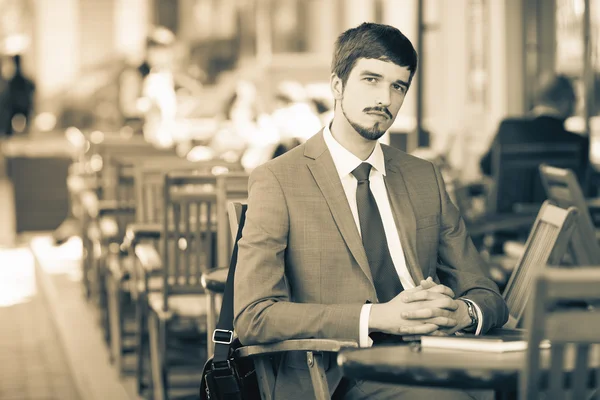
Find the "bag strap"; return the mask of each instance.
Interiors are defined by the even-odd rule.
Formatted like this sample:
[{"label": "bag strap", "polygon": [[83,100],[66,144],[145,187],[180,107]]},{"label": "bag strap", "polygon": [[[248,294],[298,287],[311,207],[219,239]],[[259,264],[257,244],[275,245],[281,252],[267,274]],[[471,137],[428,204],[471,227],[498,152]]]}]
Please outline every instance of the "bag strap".
[{"label": "bag strap", "polygon": [[234,315],[233,307],[234,285],[234,276],[237,262],[238,248],[238,243],[241,237],[245,221],[245,216],[247,208],[247,204],[242,204],[242,210],[235,242],[230,262],[227,279],[223,296],[220,314],[216,327],[213,333],[214,350],[213,363],[213,367],[219,367],[223,363],[227,363],[229,356],[231,343],[233,342],[233,321]]}]

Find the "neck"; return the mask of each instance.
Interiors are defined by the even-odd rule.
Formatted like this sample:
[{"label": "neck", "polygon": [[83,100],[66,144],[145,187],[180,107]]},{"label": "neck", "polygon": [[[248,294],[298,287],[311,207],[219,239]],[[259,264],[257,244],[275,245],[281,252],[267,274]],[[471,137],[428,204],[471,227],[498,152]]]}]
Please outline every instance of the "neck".
[{"label": "neck", "polygon": [[336,113],[330,127],[331,132],[336,141],[353,154],[360,159],[364,161],[370,156],[374,149],[376,144],[376,141],[363,138],[350,124],[344,115],[341,111]]}]

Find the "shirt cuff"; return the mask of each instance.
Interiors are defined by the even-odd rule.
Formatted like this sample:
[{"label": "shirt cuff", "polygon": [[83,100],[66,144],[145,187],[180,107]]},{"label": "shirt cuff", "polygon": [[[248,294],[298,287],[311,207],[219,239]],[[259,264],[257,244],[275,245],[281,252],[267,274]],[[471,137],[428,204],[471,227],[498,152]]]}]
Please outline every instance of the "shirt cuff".
[{"label": "shirt cuff", "polygon": [[479,306],[473,301],[469,299],[463,298],[461,297],[460,299],[465,301],[471,304],[474,308],[477,315],[478,323],[477,322],[477,327],[474,334],[476,335],[480,335],[482,330],[483,324],[483,315],[481,310]]},{"label": "shirt cuff", "polygon": [[369,322],[370,312],[372,304],[366,304],[362,306],[360,315],[359,324],[359,345],[361,348],[366,347],[371,347],[373,342],[369,335]]}]

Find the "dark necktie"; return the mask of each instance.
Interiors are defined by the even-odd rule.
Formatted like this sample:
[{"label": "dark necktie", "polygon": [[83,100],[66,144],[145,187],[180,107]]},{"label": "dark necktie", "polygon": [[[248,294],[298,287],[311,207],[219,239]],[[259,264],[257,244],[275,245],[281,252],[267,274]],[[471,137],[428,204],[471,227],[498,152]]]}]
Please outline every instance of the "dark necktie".
[{"label": "dark necktie", "polygon": [[352,173],[358,181],[357,185],[356,198],[363,245],[367,256],[379,302],[386,302],[390,300],[400,293],[403,289],[389,251],[382,220],[374,197],[370,189],[369,175],[371,169],[371,165],[367,163],[361,163]]}]

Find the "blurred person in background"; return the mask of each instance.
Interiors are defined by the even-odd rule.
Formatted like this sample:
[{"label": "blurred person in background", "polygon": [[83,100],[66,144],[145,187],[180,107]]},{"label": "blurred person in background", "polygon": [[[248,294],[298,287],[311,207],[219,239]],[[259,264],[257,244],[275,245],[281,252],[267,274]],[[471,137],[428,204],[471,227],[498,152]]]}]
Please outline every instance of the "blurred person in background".
[{"label": "blurred person in background", "polygon": [[8,83],[4,77],[3,70],[3,61],[0,55],[0,137],[11,134],[8,132],[12,132],[10,114],[9,95],[10,97]]},{"label": "blurred person in background", "polygon": [[8,104],[9,122],[6,128],[6,134],[11,135],[16,132],[26,132],[30,126],[34,105],[34,99],[35,85],[33,81],[24,75],[21,62],[21,56],[18,54],[12,57],[12,63],[8,63],[8,69],[12,70],[7,73],[10,77],[8,80]]},{"label": "blurred person in background", "polygon": [[172,136],[175,124],[175,118],[177,114],[177,98],[175,90],[174,72],[175,62],[175,36],[171,31],[162,27],[155,29],[149,39],[146,62],[139,67],[140,74],[146,74],[142,83],[142,101],[138,102],[145,115],[143,131],[146,140],[161,147],[170,147],[173,143]]},{"label": "blurred person in background", "polygon": [[486,175],[491,176],[492,152],[496,145],[543,143],[577,143],[581,149],[581,168],[575,172],[581,182],[583,181],[589,162],[589,138],[569,131],[565,127],[565,121],[575,112],[576,102],[576,96],[574,88],[570,80],[565,75],[547,75],[542,78],[536,104],[529,114],[521,118],[507,118],[502,121],[488,151],[482,158],[480,162],[481,171]]},{"label": "blurred person in background", "polygon": [[129,59],[126,63],[127,64],[119,76],[119,106],[124,119],[123,124],[136,127],[140,132],[143,119],[143,112],[139,105],[139,101],[142,95],[143,82],[150,72],[150,66],[145,58],[143,62],[137,65]]}]

